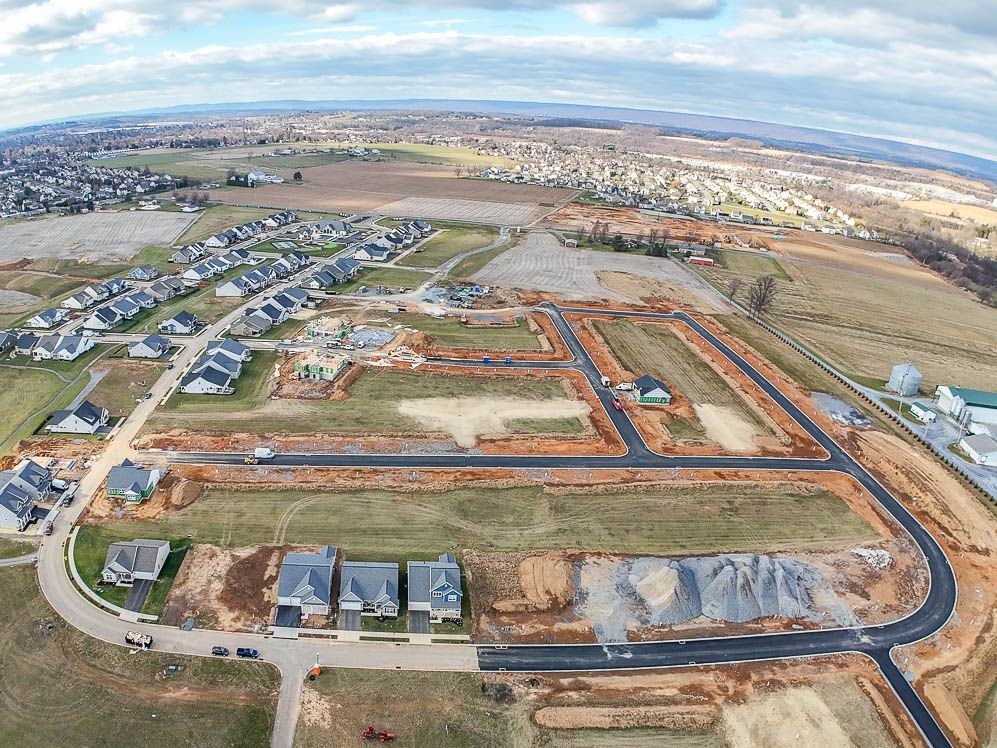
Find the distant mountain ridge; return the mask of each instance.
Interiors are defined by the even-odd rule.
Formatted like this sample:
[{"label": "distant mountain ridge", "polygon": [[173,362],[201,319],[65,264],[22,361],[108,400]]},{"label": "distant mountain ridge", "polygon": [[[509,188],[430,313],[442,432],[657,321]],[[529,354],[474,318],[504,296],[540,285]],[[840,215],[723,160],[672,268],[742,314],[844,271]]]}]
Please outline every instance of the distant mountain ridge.
[{"label": "distant mountain ridge", "polygon": [[767,144],[847,157],[883,160],[909,166],[946,169],[962,175],[997,182],[997,161],[936,148],[914,145],[891,140],[805,127],[715,116],[641,109],[533,102],[443,99],[395,99],[389,100],[286,100],[180,105],[123,112],[112,112],[73,118],[69,121],[81,121],[126,116],[147,116],[157,114],[262,113],[288,111],[373,110],[407,110],[450,111],[542,117],[560,117],[651,125],[702,135],[718,135],[759,139]]}]

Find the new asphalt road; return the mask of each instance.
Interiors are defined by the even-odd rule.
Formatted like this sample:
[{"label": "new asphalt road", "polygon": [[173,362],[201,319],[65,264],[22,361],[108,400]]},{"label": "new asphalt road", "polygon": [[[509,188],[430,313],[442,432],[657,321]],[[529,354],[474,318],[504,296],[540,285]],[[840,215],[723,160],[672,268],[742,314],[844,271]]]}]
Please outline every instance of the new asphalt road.
[{"label": "new asphalt road", "polygon": [[[279,454],[273,461],[274,465],[383,468],[403,467],[414,468],[696,468],[792,471],[836,471],[847,473],[860,483],[908,533],[924,556],[930,575],[929,592],[916,612],[884,625],[678,641],[619,644],[478,646],[478,663],[482,670],[548,671],[655,668],[858,652],[872,657],[931,746],[950,746],[948,738],[889,655],[893,647],[919,641],[939,631],[953,613],[957,595],[956,577],[943,551],[927,530],[880,483],[759,371],[700,323],[684,313],[662,314],[544,306],[574,356],[574,361],[546,364],[496,361],[486,365],[538,368],[576,368],[585,374],[627,446],[629,451],[621,457],[593,456],[588,457],[471,455],[372,455]],[[826,459],[688,456],[663,456],[649,450],[625,412],[612,408],[613,391],[601,386],[599,371],[563,315],[567,313],[681,322],[712,345],[792,418],[828,455]],[[242,454],[178,453],[170,456],[176,462],[241,464]],[[442,361],[454,365],[484,366],[482,361]]]}]

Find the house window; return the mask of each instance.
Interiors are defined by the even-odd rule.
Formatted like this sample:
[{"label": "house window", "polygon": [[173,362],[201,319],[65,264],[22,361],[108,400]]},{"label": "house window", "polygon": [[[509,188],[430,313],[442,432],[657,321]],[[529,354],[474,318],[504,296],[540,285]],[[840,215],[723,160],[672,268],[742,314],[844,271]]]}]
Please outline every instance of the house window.
[{"label": "house window", "polygon": [[451,594],[447,596],[447,601],[450,602],[454,602],[457,600],[457,596],[455,594]]},{"label": "house window", "polygon": [[439,591],[434,591],[431,596],[438,598],[443,596],[443,593]]}]

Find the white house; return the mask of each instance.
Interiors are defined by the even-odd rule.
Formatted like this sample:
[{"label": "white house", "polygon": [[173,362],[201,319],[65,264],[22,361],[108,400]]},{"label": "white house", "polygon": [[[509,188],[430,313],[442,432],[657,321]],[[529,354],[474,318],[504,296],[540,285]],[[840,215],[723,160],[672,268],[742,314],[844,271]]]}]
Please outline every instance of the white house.
[{"label": "white house", "polygon": [[407,562],[408,580],[408,611],[428,611],[431,624],[461,619],[463,595],[461,585],[461,572],[454,556],[448,552],[440,555],[436,561],[411,561]]},{"label": "white house", "polygon": [[107,425],[109,418],[109,414],[107,410],[84,399],[76,408],[55,411],[45,428],[47,432],[55,433],[94,434],[101,428]]},{"label": "white house", "polygon": [[256,291],[256,287],[252,284],[243,276],[238,276],[216,284],[215,293],[216,297],[240,297],[249,295]]},{"label": "white house", "polygon": [[96,310],[93,314],[84,321],[83,328],[90,330],[104,331],[109,330],[120,324],[123,318],[121,313],[111,306],[107,306]]},{"label": "white house", "polygon": [[181,381],[180,386],[181,392],[192,394],[227,395],[236,391],[231,385],[232,378],[229,374],[214,367],[203,367],[200,371],[188,373]]},{"label": "white house", "polygon": [[128,345],[128,354],[130,358],[140,358],[157,359],[169,351],[171,343],[168,339],[156,334],[151,334],[142,340]]},{"label": "white house", "polygon": [[200,263],[184,271],[181,277],[186,281],[195,283],[200,282],[214,276],[218,272],[212,267],[205,263]]},{"label": "white house", "polygon": [[51,335],[41,338],[32,351],[32,356],[35,361],[52,360],[73,361],[87,351],[93,348],[95,344],[92,338],[80,336],[70,336]]},{"label": "white house", "polygon": [[131,541],[121,541],[110,544],[105,558],[105,562],[101,575],[101,583],[130,587],[138,580],[157,580],[170,552],[170,541],[160,540],[135,539]]},{"label": "white house", "polygon": [[184,310],[182,310],[172,317],[159,323],[158,328],[160,333],[186,335],[193,334],[198,324],[198,320],[196,316]]},{"label": "white house", "polygon": [[13,469],[0,472],[0,528],[12,530],[23,531],[31,520],[35,502],[44,500],[48,495],[52,480],[52,472],[25,458]]},{"label": "white house", "polygon": [[352,256],[354,260],[363,261],[384,262],[388,260],[390,256],[388,250],[383,248],[372,245],[365,245],[354,252]]},{"label": "white house", "polygon": [[24,323],[25,327],[40,329],[49,329],[65,320],[68,315],[68,311],[63,308],[50,308],[30,318]]},{"label": "white house", "polygon": [[252,356],[252,351],[249,347],[230,338],[226,338],[219,340],[214,340],[209,342],[206,349],[207,354],[212,355],[217,354],[227,356],[237,361],[245,362],[251,360]]},{"label": "white house", "polygon": [[82,291],[79,291],[64,299],[60,304],[63,308],[78,311],[86,309],[93,305],[96,301],[93,296]]}]

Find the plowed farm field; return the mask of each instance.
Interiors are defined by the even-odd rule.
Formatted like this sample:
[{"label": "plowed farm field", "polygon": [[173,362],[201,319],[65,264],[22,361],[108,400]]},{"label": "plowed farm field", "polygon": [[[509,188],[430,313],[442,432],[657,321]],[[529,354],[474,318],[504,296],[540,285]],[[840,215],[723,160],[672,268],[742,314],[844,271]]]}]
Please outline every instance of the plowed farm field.
[{"label": "plowed farm field", "polygon": [[430,164],[351,161],[303,169],[303,181],[293,183],[293,172],[284,173],[287,183],[247,189],[232,189],[213,193],[217,199],[232,204],[271,206],[293,206],[299,209],[322,211],[360,212],[373,210],[390,215],[402,215],[492,223],[524,223],[538,218],[571,198],[575,193],[571,190],[530,185],[518,185],[486,180],[457,178],[451,168]]}]

